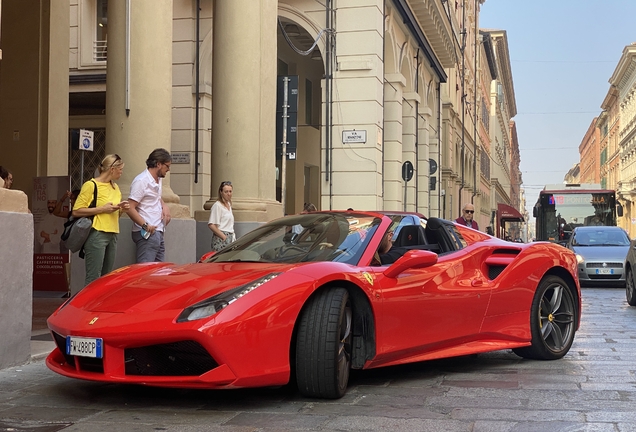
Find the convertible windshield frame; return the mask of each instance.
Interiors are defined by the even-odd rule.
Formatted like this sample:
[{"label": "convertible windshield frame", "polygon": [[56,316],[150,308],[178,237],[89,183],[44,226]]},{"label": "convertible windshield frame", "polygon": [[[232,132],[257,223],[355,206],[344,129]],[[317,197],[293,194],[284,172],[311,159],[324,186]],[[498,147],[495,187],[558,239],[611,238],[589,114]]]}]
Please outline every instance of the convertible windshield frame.
[{"label": "convertible windshield frame", "polygon": [[270,222],[251,231],[223,249],[205,260],[206,263],[250,262],[294,264],[298,263],[330,261],[358,265],[359,261],[381,223],[383,218],[376,214],[344,212],[318,212],[284,217]]}]

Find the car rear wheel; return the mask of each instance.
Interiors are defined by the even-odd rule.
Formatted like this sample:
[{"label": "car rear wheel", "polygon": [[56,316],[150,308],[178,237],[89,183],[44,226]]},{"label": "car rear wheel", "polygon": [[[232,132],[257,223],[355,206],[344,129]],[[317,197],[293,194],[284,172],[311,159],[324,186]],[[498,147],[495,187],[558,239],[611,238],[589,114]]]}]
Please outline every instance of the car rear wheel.
[{"label": "car rear wheel", "polygon": [[512,350],[523,358],[549,360],[562,358],[570,349],[575,336],[577,317],[577,303],[571,290],[562,278],[555,276],[548,276],[541,281],[536,291],[531,308],[530,323],[532,338],[531,346]]},{"label": "car rear wheel", "polygon": [[296,342],[296,379],[299,390],[304,396],[311,397],[329,398],[333,399],[342,397],[346,391],[351,365],[352,311],[351,302],[347,290],[343,288],[331,288],[318,293],[310,299],[300,318]]},{"label": "car rear wheel", "polygon": [[636,306],[636,284],[634,278],[633,269],[629,268],[626,274],[626,300],[630,306]]}]

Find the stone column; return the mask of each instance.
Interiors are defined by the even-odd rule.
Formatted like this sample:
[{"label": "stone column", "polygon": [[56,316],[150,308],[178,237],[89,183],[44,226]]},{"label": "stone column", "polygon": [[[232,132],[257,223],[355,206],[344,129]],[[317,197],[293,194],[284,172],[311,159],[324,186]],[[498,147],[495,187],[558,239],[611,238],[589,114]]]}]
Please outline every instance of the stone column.
[{"label": "stone column", "polygon": [[68,175],[68,133],[69,125],[68,114],[69,100],[68,59],[70,15],[70,5],[66,2],[49,1],[43,2],[44,10],[48,12],[48,42],[49,51],[46,56],[48,63],[48,76],[43,77],[42,81],[46,90],[43,94],[42,104],[46,107],[45,111],[46,121],[42,126],[41,135],[47,139],[46,152],[46,174],[50,176],[59,175]]},{"label": "stone column", "polygon": [[401,169],[403,161],[402,148],[403,131],[402,116],[403,115],[402,108],[403,92],[406,82],[403,74],[388,74],[385,76],[384,93],[384,210],[395,210],[399,211],[403,210],[403,187],[404,183],[401,176]]},{"label": "stone column", "polygon": [[233,210],[235,218],[235,230],[239,236],[263,222],[282,216],[282,205],[276,201],[275,164],[275,118],[277,51],[277,0],[216,0],[215,5],[213,39],[213,72],[212,177],[210,199],[204,206],[207,211],[216,200],[219,184],[223,181],[231,181],[233,185]]},{"label": "stone column", "polygon": [[[133,178],[146,168],[145,161],[153,149],[161,147],[171,151],[172,95],[172,19],[173,1],[138,0],[109,2],[108,15],[109,29],[106,104],[106,153],[118,153],[125,162],[124,172],[119,182],[123,198],[127,198]],[[190,217],[187,207],[179,205],[179,197],[170,189],[170,174],[163,181],[163,200],[170,205],[173,218]],[[130,28],[128,57],[126,35],[126,3],[130,4],[129,16]]]},{"label": "stone column", "polygon": [[[418,211],[426,216],[437,215],[438,205],[437,200],[431,198],[437,195],[434,192],[429,190],[430,184],[430,137],[437,135],[430,132],[432,114],[432,110],[427,106],[420,104],[419,107],[418,140],[418,147],[419,171],[417,174],[419,179],[418,198]],[[439,169],[433,176],[439,180]],[[435,186],[435,190],[439,191],[439,181]]]},{"label": "stone column", "polygon": [[[416,126],[417,107],[421,97],[416,92],[410,92],[403,95],[404,101],[402,107],[402,121],[403,125],[402,138],[403,147],[402,150],[402,158],[403,162],[408,160],[413,164],[414,170],[413,178],[407,184],[407,196],[406,202],[407,204],[406,211],[416,211],[415,201],[416,189],[422,186],[417,184],[420,169],[426,169],[418,164],[418,156],[416,150],[416,137],[418,125]],[[402,197],[404,200],[404,193],[402,190]]]}]

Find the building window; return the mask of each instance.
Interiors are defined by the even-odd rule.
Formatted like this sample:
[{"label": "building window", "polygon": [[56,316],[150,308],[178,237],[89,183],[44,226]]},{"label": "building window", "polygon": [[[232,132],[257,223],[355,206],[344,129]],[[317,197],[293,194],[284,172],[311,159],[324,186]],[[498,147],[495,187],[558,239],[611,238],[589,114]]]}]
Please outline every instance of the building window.
[{"label": "building window", "polygon": [[107,54],[107,39],[108,27],[107,18],[108,0],[80,0],[79,3],[78,31],[79,37],[78,43],[79,59],[78,69],[104,69],[106,66]]},{"label": "building window", "polygon": [[489,120],[490,116],[487,105],[486,104],[484,100],[482,100],[481,103],[481,111],[482,111],[481,115],[481,119],[483,126],[484,124],[485,129],[489,131]]},{"label": "building window", "polygon": [[94,61],[106,61],[107,57],[107,18],[108,0],[96,0],[96,28],[94,44]]}]

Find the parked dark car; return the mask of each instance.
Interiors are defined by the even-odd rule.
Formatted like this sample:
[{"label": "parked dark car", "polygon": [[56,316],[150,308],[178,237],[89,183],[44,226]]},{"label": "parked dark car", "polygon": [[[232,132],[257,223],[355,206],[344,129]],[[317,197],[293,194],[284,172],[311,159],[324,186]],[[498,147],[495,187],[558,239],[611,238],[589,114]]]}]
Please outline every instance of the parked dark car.
[{"label": "parked dark car", "polygon": [[631,241],[625,264],[626,280],[626,299],[629,305],[636,306],[636,239]]},{"label": "parked dark car", "polygon": [[575,228],[566,246],[575,252],[578,264],[578,275],[581,286],[604,286],[625,287],[625,261],[630,245],[630,238],[622,228],[614,226],[582,226]]}]

